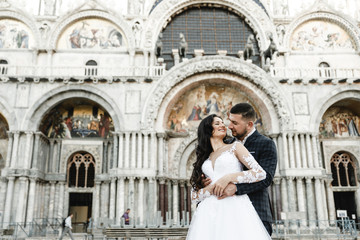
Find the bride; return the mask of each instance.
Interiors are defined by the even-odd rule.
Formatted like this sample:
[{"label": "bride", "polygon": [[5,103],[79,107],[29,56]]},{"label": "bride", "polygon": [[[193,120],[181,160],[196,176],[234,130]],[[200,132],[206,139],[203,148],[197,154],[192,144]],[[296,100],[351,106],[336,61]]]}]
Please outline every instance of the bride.
[{"label": "bride", "polygon": [[[247,184],[265,179],[266,173],[247,150],[239,141],[232,144],[225,144],[223,141],[227,131],[222,119],[216,115],[212,114],[202,120],[198,128],[198,144],[196,150],[197,161],[196,160],[190,181],[193,187],[192,194],[192,202],[199,203],[190,225],[187,237],[188,240],[230,240],[235,239],[254,240],[271,239],[250,200],[247,195],[233,196],[220,200],[216,197],[222,195],[225,188],[230,182]],[[202,188],[202,172],[212,180],[212,184]],[[250,170],[243,171],[243,165]]]}]

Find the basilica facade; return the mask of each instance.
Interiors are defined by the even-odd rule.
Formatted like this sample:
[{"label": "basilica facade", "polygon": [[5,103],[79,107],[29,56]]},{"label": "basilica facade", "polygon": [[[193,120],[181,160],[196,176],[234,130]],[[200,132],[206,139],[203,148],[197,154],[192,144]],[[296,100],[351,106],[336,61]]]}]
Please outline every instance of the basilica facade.
[{"label": "basilica facade", "polygon": [[0,8],[0,229],[11,223],[27,223],[41,219],[55,219],[64,217],[70,212],[76,213],[75,223],[87,222],[90,218],[94,228],[121,225],[121,217],[127,208],[131,209],[130,215],[135,226],[153,226],[164,224],[180,226],[188,224],[196,206],[191,204],[189,180],[195,158],[196,130],[200,120],[212,113],[218,114],[228,123],[229,109],[238,102],[247,102],[253,105],[257,113],[256,128],[275,142],[278,150],[278,165],[272,185],[269,189],[274,220],[303,219],[303,227],[312,227],[323,221],[336,220],[342,214],[356,221],[360,215],[359,165],[360,150],[360,4],[355,0],[338,1],[334,0],[126,0],[91,1],[49,0],[1,0]]}]

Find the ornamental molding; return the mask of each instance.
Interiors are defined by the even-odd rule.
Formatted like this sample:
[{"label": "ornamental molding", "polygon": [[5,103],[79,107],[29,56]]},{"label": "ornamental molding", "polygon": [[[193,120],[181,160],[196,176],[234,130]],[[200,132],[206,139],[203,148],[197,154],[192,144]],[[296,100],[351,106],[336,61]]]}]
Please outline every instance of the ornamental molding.
[{"label": "ornamental molding", "polygon": [[[21,22],[25,25],[29,27],[32,32],[34,39],[34,45],[35,49],[38,49],[39,47],[41,36],[37,26],[34,20],[26,14],[17,10],[12,10],[8,9],[10,10],[0,10],[0,19],[7,19],[5,18],[13,19],[17,20]],[[28,50],[32,50],[30,49],[25,49]]]},{"label": "ornamental molding", "polygon": [[157,5],[150,15],[144,30],[148,34],[144,34],[142,42],[146,43],[144,47],[154,49],[159,34],[166,25],[172,20],[172,16],[184,11],[189,7],[193,5],[202,5],[220,7],[222,6],[244,17],[245,21],[253,30],[256,36],[260,50],[263,50],[267,48],[270,42],[267,38],[267,32],[272,32],[276,43],[278,42],[275,27],[272,23],[272,21],[263,9],[252,0],[210,0],[205,3],[201,0],[164,0]]},{"label": "ornamental molding", "polygon": [[68,26],[74,22],[82,19],[94,17],[103,19],[107,20],[111,22],[117,26],[122,30],[124,34],[124,38],[126,39],[128,49],[134,49],[135,45],[135,40],[131,28],[125,20],[120,17],[116,16],[112,13],[112,14],[102,11],[98,10],[85,10],[87,11],[76,12],[78,13],[68,15],[62,18],[57,25],[53,27],[53,31],[51,32],[48,44],[48,49],[56,49],[57,42],[61,35]]},{"label": "ornamental molding", "polygon": [[308,21],[313,20],[323,20],[329,22],[334,23],[342,27],[350,36],[354,42],[356,50],[356,51],[360,51],[360,43],[359,38],[360,32],[357,26],[349,20],[346,19],[338,14],[333,13],[329,12],[312,12],[314,13],[309,13],[298,18],[291,23],[288,27],[286,33],[284,37],[284,46],[285,46],[289,49],[291,48],[290,43],[291,45],[291,39],[290,39],[294,31],[302,24]]},{"label": "ornamental molding", "polygon": [[156,121],[158,112],[164,99],[168,93],[180,83],[189,77],[198,74],[205,73],[224,72],[234,74],[242,77],[254,84],[258,89],[266,94],[269,98],[274,107],[280,122],[280,127],[283,131],[288,128],[290,121],[290,113],[287,106],[285,105],[287,102],[280,93],[279,89],[270,77],[261,69],[255,65],[236,58],[216,55],[218,56],[211,56],[196,58],[190,60],[182,63],[174,67],[162,77],[154,87],[144,105],[142,118],[141,121],[141,129],[148,130],[154,130],[155,122]]}]

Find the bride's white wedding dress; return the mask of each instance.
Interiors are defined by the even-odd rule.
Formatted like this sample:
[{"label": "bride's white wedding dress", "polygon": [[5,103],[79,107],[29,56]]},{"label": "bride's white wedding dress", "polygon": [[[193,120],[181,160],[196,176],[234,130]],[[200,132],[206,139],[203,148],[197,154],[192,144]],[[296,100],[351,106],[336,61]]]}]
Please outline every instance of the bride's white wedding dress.
[{"label": "bride's white wedding dress", "polygon": [[[271,239],[250,200],[247,195],[234,196],[219,200],[208,192],[202,192],[199,194],[195,194],[196,198],[195,201],[200,202],[194,214],[188,231],[187,240],[256,240]],[[225,175],[231,173],[239,172],[243,170],[242,165],[234,153],[236,145],[242,143],[235,143],[231,148],[223,152],[215,161],[214,168],[210,159],[208,159],[203,163],[202,168],[203,173],[212,180],[212,184]],[[258,165],[250,154],[246,159],[250,166]],[[254,177],[251,181],[256,181]]]}]

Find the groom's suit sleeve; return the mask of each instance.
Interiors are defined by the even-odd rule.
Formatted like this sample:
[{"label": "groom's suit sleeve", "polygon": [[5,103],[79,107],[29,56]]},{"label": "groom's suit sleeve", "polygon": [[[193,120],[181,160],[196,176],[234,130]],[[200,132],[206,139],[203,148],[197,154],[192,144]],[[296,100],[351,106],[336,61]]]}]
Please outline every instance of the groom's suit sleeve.
[{"label": "groom's suit sleeve", "polygon": [[255,159],[259,164],[266,172],[266,178],[263,180],[258,182],[247,184],[236,184],[237,190],[236,195],[241,195],[250,193],[265,189],[270,186],[274,177],[277,164],[277,152],[275,144],[270,138],[262,137],[261,141],[255,141],[248,149],[250,153],[254,151],[256,152],[253,155]]}]

